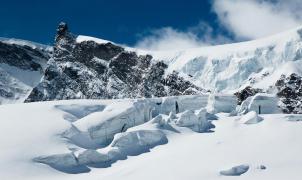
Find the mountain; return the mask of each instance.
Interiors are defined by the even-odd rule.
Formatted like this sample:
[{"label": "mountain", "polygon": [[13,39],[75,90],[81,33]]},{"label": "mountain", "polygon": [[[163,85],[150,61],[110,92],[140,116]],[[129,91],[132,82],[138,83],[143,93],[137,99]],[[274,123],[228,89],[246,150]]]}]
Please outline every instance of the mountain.
[{"label": "mountain", "polygon": [[[70,32],[66,23],[61,23],[58,27],[52,54],[46,53],[39,62],[44,62],[50,57],[46,69],[39,74],[30,76],[37,80],[30,86],[15,86],[11,82],[9,87],[13,88],[18,87],[19,91],[15,90],[17,92],[22,91],[20,99],[13,102],[20,102],[26,98],[25,102],[67,99],[101,99],[124,98],[157,97],[179,95],[201,94],[211,92],[232,94],[237,93],[239,103],[257,92],[266,92],[274,94],[280,94],[281,89],[275,85],[283,76],[289,77],[293,74],[300,77],[302,73],[302,47],[301,43],[302,31],[300,27],[262,39],[246,42],[174,51],[150,51],[122,46],[109,41],[81,35],[77,36]],[[2,93],[2,97],[11,95]],[[298,103],[298,98],[291,100]],[[14,45],[20,48],[25,47],[20,45]],[[37,84],[38,80],[43,76],[42,80]],[[10,99],[18,99],[14,97]]]},{"label": "mountain", "polygon": [[48,63],[43,80],[34,88],[26,100],[26,102],[67,99],[101,99],[149,97],[158,97],[176,95],[199,94],[204,92],[204,89],[179,76],[177,72],[172,72],[165,75],[168,65],[161,61],[155,61],[152,56],[147,54],[143,55],[138,55],[135,51],[130,51],[122,47],[110,42],[102,40],[97,41],[88,39],[82,36],[76,36],[69,32],[68,27],[66,23],[61,23],[58,28],[52,57]]},{"label": "mountain", "polygon": [[210,90],[213,92],[233,93],[243,89],[248,86],[249,86],[266,90],[271,90],[270,86],[273,86],[282,74],[288,76],[293,73],[300,75],[302,74],[302,27],[298,27],[298,28],[265,38],[246,42],[222,45],[189,49],[181,51],[169,51],[155,52],[149,53],[156,59],[162,59],[168,64],[168,68],[167,72],[177,71],[193,83]]},{"label": "mountain", "polygon": [[302,134],[302,68],[302,29],[298,28],[263,39],[240,43],[209,47],[203,47],[178,51],[148,51],[122,46],[109,41],[86,36],[77,36],[70,32],[66,23],[61,23],[58,28],[54,46],[50,47],[22,40],[0,39],[0,102],[17,104],[0,106],[0,160],[0,179],[49,179],[53,180],[76,179],[205,179],[214,180],[229,179],[233,177],[248,180],[286,179],[301,180],[302,145],[300,138]]},{"label": "mountain", "polygon": [[7,39],[1,38],[0,41],[0,104],[14,103],[19,102],[23,102],[27,97],[32,90],[40,81],[45,71],[46,65],[51,53],[51,49],[50,47],[22,40],[12,39]]}]

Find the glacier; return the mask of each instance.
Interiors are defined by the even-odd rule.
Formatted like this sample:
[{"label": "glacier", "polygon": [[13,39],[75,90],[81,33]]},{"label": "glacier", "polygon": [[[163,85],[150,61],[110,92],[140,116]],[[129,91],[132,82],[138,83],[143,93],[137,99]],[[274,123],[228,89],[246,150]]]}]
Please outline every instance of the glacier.
[{"label": "glacier", "polygon": [[[0,142],[2,146],[0,150],[0,157],[1,177],[5,179],[94,179],[104,178],[109,179],[152,179],[156,178],[175,179],[182,179],[186,177],[193,179],[224,179],[220,174],[231,175],[238,175],[244,172],[240,177],[244,179],[283,179],[288,177],[294,180],[300,178],[301,174],[300,158],[301,146],[300,140],[302,116],[286,114],[258,114],[253,110],[244,115],[234,113],[235,109],[219,108],[213,111],[207,108],[213,99],[208,96],[200,95],[201,99],[208,99],[203,101],[195,96],[188,96],[142,99],[102,100],[68,100],[6,105],[0,106],[1,119],[0,124]],[[225,98],[215,98],[226,106],[232,106],[235,102]],[[241,164],[249,167],[247,172],[241,170]],[[177,101],[179,106],[177,112],[175,102]],[[130,123],[124,126],[128,119]],[[163,103],[171,101],[175,103]]]}]

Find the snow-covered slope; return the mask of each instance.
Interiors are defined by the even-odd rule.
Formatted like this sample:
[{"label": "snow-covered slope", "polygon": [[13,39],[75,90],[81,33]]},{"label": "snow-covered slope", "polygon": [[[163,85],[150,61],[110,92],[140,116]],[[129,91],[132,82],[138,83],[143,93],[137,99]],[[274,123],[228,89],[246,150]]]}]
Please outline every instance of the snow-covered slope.
[{"label": "snow-covered slope", "polygon": [[[302,26],[294,29],[265,38],[246,42],[222,45],[196,48],[179,51],[152,51],[123,47],[130,51],[134,51],[140,54],[150,54],[154,60],[163,60],[168,66],[166,74],[176,71],[180,72],[182,76],[199,86],[217,92],[234,92],[247,86],[251,86],[255,88],[267,89],[271,86],[275,84],[282,74],[288,76],[293,73],[300,75],[302,74]],[[86,36],[78,36],[78,42],[89,41],[94,41],[97,43],[105,43],[109,41]]]},{"label": "snow-covered slope", "polygon": [[46,68],[46,64],[50,55],[51,49],[50,47],[22,40],[12,39],[7,39],[1,38],[0,41],[0,104],[14,103],[19,102],[23,102],[34,87],[38,84],[42,77],[44,73],[44,69]]},{"label": "snow-covered slope", "polygon": [[169,51],[147,52],[150,54],[156,59],[164,60],[168,65],[168,72],[177,71],[188,77],[194,83],[206,89],[217,91],[232,92],[249,85],[256,88],[267,89],[277,81],[281,76],[283,74],[288,76],[292,73],[296,73],[301,76],[302,70],[302,27],[298,27],[298,28],[274,35],[270,37],[246,42],[208,47],[195,48],[181,51]]},{"label": "snow-covered slope", "polygon": [[[75,100],[6,105],[0,106],[1,119],[0,124],[0,170],[0,177],[5,180],[48,179],[54,180],[73,179],[106,179],[111,180],[126,179],[164,179],[168,180],[189,179],[206,179],[210,180],[221,179],[231,179],[223,175],[238,175],[242,173],[240,179],[252,180],[257,179],[266,179],[282,180],[286,179],[297,180],[301,179],[302,146],[300,138],[302,134],[302,115],[273,114],[258,115],[254,112],[241,116],[229,116],[225,113],[219,113],[215,115],[206,113],[206,101],[196,106],[195,98],[185,97],[178,97],[181,107],[185,101],[187,103],[179,113],[162,114],[147,122],[143,121],[152,118],[149,113],[142,113],[130,127],[123,128],[123,124],[129,121],[124,117],[135,115],[136,111],[145,111],[150,107],[158,105],[158,99],[122,100]],[[102,139],[102,133],[108,134],[118,127],[120,133],[114,136],[107,148],[86,146],[91,144],[91,139]],[[163,99],[162,104],[166,107],[170,107],[169,101]],[[227,106],[228,99],[222,98],[226,100],[219,102]],[[97,131],[103,127],[104,131]]]}]

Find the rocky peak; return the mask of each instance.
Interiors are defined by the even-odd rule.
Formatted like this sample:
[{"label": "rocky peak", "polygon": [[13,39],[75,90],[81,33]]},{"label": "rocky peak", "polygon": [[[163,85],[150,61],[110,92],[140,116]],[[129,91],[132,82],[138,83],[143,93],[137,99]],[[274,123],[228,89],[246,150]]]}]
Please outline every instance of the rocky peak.
[{"label": "rocky peak", "polygon": [[75,44],[75,36],[71,33],[69,32],[67,23],[63,22],[61,22],[58,26],[56,32],[57,30],[57,33],[55,37],[55,47],[53,48],[67,48],[65,49],[69,50],[71,49],[71,45]]},{"label": "rocky peak", "polygon": [[122,47],[109,42],[101,43],[89,40],[80,42],[76,42],[76,36],[69,32],[68,27],[66,23],[60,23],[58,27],[55,42],[53,57],[50,61],[43,80],[32,92],[25,102],[50,100],[73,99],[85,98],[86,99],[100,99],[123,98],[154,97],[202,93],[203,89],[194,85],[190,82],[180,77],[178,73],[174,72],[171,75],[165,76],[165,72],[168,66],[163,61],[154,60],[152,56],[148,55],[139,55],[135,52],[127,51]]},{"label": "rocky peak", "polygon": [[57,33],[58,35],[62,35],[66,34],[67,30],[68,32],[68,27],[67,23],[63,22],[62,22],[58,25],[57,29]]}]

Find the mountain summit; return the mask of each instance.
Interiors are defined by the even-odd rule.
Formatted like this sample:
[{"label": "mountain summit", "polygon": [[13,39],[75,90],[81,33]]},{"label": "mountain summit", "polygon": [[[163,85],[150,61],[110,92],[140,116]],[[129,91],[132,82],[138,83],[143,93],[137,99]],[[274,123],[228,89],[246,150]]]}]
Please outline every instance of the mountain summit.
[{"label": "mountain summit", "polygon": [[122,47],[109,42],[100,43],[88,39],[79,41],[78,37],[69,32],[67,24],[62,22],[58,26],[55,41],[53,56],[49,61],[44,77],[38,86],[36,86],[26,100],[26,102],[69,99],[98,99],[127,98],[150,97],[157,97],[179,95],[196,94],[201,93],[205,90],[179,76],[176,71],[165,75],[168,65],[161,61],[155,61],[151,55],[139,55],[133,51],[129,51]]}]

